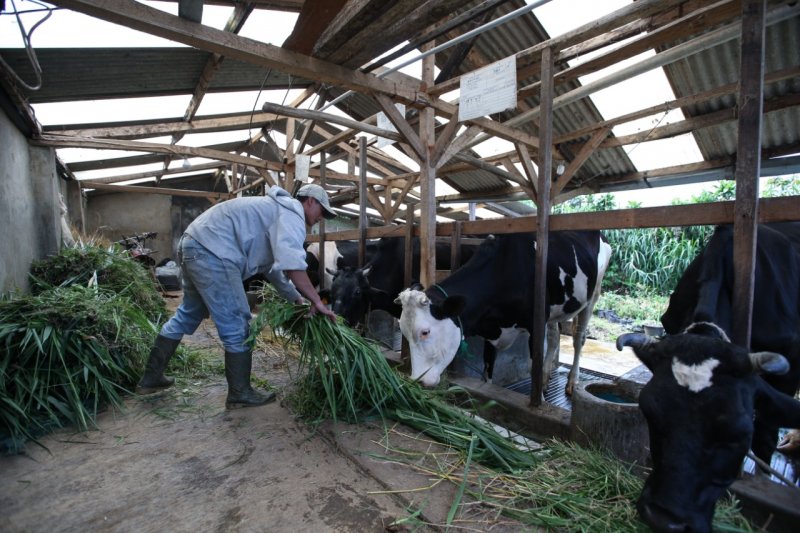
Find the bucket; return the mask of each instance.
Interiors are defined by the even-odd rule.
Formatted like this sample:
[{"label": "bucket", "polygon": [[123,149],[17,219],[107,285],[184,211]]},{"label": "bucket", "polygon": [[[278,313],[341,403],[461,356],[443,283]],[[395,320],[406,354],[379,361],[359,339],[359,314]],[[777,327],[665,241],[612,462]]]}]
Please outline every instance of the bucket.
[{"label": "bucket", "polygon": [[645,467],[649,460],[649,435],[646,421],[638,406],[638,395],[642,385],[627,381],[615,382],[582,382],[576,387],[573,394],[570,427],[571,439],[584,446],[593,446],[606,449],[622,461]]}]

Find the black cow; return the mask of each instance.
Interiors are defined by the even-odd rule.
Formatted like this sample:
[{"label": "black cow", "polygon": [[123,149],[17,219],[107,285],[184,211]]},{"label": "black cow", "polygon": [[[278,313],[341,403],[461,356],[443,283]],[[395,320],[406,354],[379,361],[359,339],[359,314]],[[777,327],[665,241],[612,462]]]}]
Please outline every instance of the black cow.
[{"label": "black cow", "polygon": [[[437,385],[442,373],[452,360],[465,336],[478,335],[497,344],[501,339],[510,343],[514,340],[508,334],[512,328],[530,329],[533,321],[535,246],[535,235],[528,233],[502,235],[487,239],[464,266],[440,283],[424,291],[409,289],[402,292],[398,300],[402,305],[400,327],[410,346],[413,378],[428,386]],[[611,248],[599,231],[571,232],[551,232],[549,239],[546,304],[547,336],[543,387],[547,380],[559,343],[558,322],[576,317],[573,330],[574,362],[566,388],[570,394],[577,379],[580,353],[585,337],[586,328],[600,291],[601,282],[610,259]]]},{"label": "black cow", "polygon": [[[405,286],[405,237],[390,237],[379,239],[369,260],[363,268],[347,267],[340,268],[335,274],[331,285],[330,296],[333,311],[344,318],[352,328],[364,322],[366,313],[370,308],[386,311],[398,319],[403,308],[393,301]],[[436,242],[436,269],[450,269],[451,253],[451,244]],[[412,265],[412,277],[419,280],[420,264],[420,240],[416,236],[412,241],[413,250]],[[461,249],[462,261],[467,261],[478,246],[471,244],[462,244]]]},{"label": "black cow", "polygon": [[[786,374],[766,376],[766,380],[779,391],[794,396],[800,382],[800,223],[759,224],[757,236],[756,263],[751,342],[750,349],[754,351],[768,351],[780,353],[789,361],[790,369]],[[689,324],[702,321],[715,323],[731,336],[733,280],[733,237],[732,226],[717,227],[705,248],[687,268],[671,296],[668,308],[660,319],[667,334],[681,333]],[[777,444],[778,427],[762,417],[757,405],[755,430],[752,446],[754,453],[768,464]]]},{"label": "black cow", "polygon": [[623,335],[617,341],[617,349],[632,345],[636,355],[654,375],[640,392],[639,404],[648,424],[652,469],[637,503],[639,515],[654,530],[660,532],[710,532],[716,502],[737,477],[754,433],[754,413],[758,409],[758,417],[776,426],[795,427],[800,423],[800,402],[770,386],[759,374],[780,375],[789,371],[789,363],[782,355],[771,352],[754,353],[730,343],[722,330],[711,323],[697,323],[681,334],[666,336],[659,340],[637,333]]}]

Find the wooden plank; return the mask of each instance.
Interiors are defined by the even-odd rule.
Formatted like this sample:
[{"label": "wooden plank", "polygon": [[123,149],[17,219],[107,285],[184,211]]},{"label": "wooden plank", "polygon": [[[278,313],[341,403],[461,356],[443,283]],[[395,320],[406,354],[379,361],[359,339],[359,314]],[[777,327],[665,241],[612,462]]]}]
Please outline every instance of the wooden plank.
[{"label": "wooden plank", "polygon": [[438,134],[431,158],[437,168],[446,162],[443,158],[444,154],[455,138],[459,128],[459,124],[456,114]]},{"label": "wooden plank", "polygon": [[309,120],[313,120],[324,121],[344,126],[359,131],[376,135],[398,141],[404,141],[403,136],[396,132],[376,127],[369,124],[328,113],[304,109],[299,109],[272,103],[267,101],[263,106],[262,110],[265,112],[278,114],[284,116]]},{"label": "wooden plank", "polygon": [[260,159],[207,148],[144,142],[140,141],[130,141],[111,139],[96,139],[64,136],[58,135],[42,135],[31,139],[32,144],[43,146],[60,147],[91,148],[128,151],[151,152],[165,154],[174,154],[192,157],[200,157],[234,163],[239,163],[257,168],[263,168],[273,170],[281,170],[281,165]]},{"label": "wooden plank", "polygon": [[375,93],[374,97],[385,114],[405,140],[411,147],[420,159],[425,157],[425,151],[418,135],[412,128],[405,118],[397,109],[393,101],[385,95]]},{"label": "wooden plank", "polygon": [[563,174],[557,178],[556,182],[552,188],[551,195],[551,202],[558,195],[577,172],[584,163],[611,132],[610,127],[596,131],[590,139],[590,140],[584,143],[577,155],[569,163]]},{"label": "wooden plank", "polygon": [[[676,227],[700,225],[732,224],[734,219],[734,201],[616,210],[597,213],[579,213],[550,215],[550,231],[575,230],[597,230],[660,227]],[[537,216],[526,216],[513,219],[506,218],[466,221],[461,222],[463,234],[480,235],[536,231],[537,223]],[[766,198],[759,200],[758,223],[800,221],[800,196]],[[395,237],[404,235],[404,226],[389,226],[369,228],[367,232],[367,238]],[[358,239],[358,230],[345,230],[328,234],[328,240],[351,240]],[[454,222],[437,224],[436,236],[452,236]],[[317,237],[312,235],[307,237],[310,242],[314,242]],[[414,234],[419,235],[418,229]]]},{"label": "wooden plank", "polygon": [[746,348],[750,345],[754,292],[758,210],[758,183],[760,171],[761,136],[763,97],[764,41],[766,0],[742,0],[742,11],[740,71],[739,109],[736,175],[736,197],[734,211],[734,247],[733,251],[734,273],[732,331],[731,341]]},{"label": "wooden plank", "polygon": [[161,169],[144,172],[113,176],[96,178],[92,178],[92,181],[99,183],[113,183],[150,178],[154,178],[158,175],[167,176],[165,175],[182,174],[189,172],[196,172],[204,170],[213,170],[226,167],[229,164],[226,162],[213,162],[196,165],[192,165],[189,169],[177,168],[166,170]]},{"label": "wooden plank", "polygon": [[[557,109],[580,100],[606,88],[629,79],[635,76],[663,66],[708,49],[738,37],[741,31],[741,23],[735,22],[710,31],[698,37],[675,46],[665,51],[618,70],[613,73],[560,95],[554,98],[553,109]],[[800,4],[781,6],[771,11],[766,17],[766,24],[774,24],[795,16],[800,12]],[[507,126],[516,126],[534,119],[540,112],[541,108],[532,108],[503,123]]]},{"label": "wooden plank", "polygon": [[533,190],[532,198],[538,203],[538,175],[532,163],[532,159],[529,151],[526,146],[520,143],[515,143],[515,149],[518,156],[518,159],[522,166],[529,183],[530,183]]},{"label": "wooden plank", "polygon": [[78,181],[82,189],[90,189],[105,190],[119,192],[168,195],[175,196],[197,197],[206,198],[213,201],[226,200],[233,196],[229,193],[185,190],[183,189],[174,189],[159,187],[151,187],[124,185],[110,184],[95,182],[88,180]]},{"label": "wooden plank", "polygon": [[176,16],[131,0],[54,0],[53,4],[100,19],[204,50],[267,68],[273,68],[292,75],[336,85],[360,92],[379,92],[392,96],[397,96],[409,102],[417,101],[418,88],[396,80],[389,82],[376,77],[261,42],[246,38],[207,26],[183,20]]}]

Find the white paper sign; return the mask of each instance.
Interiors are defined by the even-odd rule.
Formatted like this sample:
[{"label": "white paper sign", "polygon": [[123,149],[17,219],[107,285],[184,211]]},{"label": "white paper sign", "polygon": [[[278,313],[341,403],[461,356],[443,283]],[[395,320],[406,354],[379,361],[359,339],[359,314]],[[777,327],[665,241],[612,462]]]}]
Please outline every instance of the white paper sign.
[{"label": "white paper sign", "polygon": [[462,76],[460,82],[459,115],[459,122],[503,111],[515,107],[517,98],[516,92],[516,56],[510,56],[492,64]]},{"label": "white paper sign", "polygon": [[307,183],[309,180],[310,156],[303,154],[297,154],[295,157],[295,180]]},{"label": "white paper sign", "polygon": [[[389,118],[383,112],[379,112],[377,116],[377,127],[383,129],[390,131],[397,132],[396,128]],[[382,137],[378,137],[376,143],[376,148],[380,148],[392,144],[396,141]],[[401,115],[405,116],[405,104],[395,104],[395,106]]]}]

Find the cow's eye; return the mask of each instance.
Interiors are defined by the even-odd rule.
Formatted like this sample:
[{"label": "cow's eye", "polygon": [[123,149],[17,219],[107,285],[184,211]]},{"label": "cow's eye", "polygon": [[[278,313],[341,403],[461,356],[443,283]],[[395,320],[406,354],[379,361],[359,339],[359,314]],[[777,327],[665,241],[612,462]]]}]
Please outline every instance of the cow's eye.
[{"label": "cow's eye", "polygon": [[354,295],[358,297],[361,295],[361,291],[360,289],[357,289],[354,291]]},{"label": "cow's eye", "polygon": [[420,330],[420,338],[422,339],[426,339],[430,334],[430,329],[422,329],[424,330]]}]

